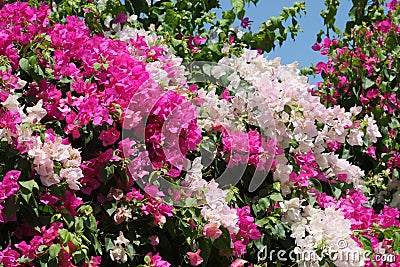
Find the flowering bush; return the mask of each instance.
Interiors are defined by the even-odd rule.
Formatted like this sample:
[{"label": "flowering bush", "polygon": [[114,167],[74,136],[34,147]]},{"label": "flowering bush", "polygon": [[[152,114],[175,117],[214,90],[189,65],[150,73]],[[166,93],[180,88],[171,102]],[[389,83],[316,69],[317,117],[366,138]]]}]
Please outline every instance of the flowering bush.
[{"label": "flowering bush", "polygon": [[[109,12],[99,3],[84,3],[92,10],[83,10],[85,17],[71,16],[75,12],[81,16],[81,7],[56,6],[53,13],[48,5],[31,6],[27,3],[3,4],[0,13],[1,48],[0,85],[0,152],[0,264],[4,266],[148,266],[259,266],[266,260],[275,264],[297,264],[301,266],[375,266],[387,266],[378,256],[388,252],[396,258],[390,266],[397,266],[400,256],[399,209],[387,206],[376,211],[369,206],[368,179],[364,181],[365,172],[351,156],[360,152],[353,147],[379,145],[385,135],[380,123],[361,105],[324,105],[294,64],[283,66],[278,59],[268,61],[256,50],[241,49],[230,52],[224,45],[224,37],[217,41],[217,55],[210,57],[219,64],[204,64],[201,71],[223,83],[193,80],[184,73],[189,67],[184,65],[182,56],[210,60],[208,39],[188,32],[187,50],[179,52],[180,43],[173,43],[166,32],[153,26],[143,29],[144,18],[136,22],[131,14]],[[298,254],[313,253],[316,257],[309,261],[300,257],[286,262],[281,259],[261,259],[259,253],[264,247],[294,251]],[[373,251],[372,256],[354,261],[333,258],[327,250],[355,252]],[[233,1],[235,14],[241,19],[242,28],[248,29],[250,20],[245,18],[241,1]],[[109,27],[103,31],[100,16]],[[97,11],[100,22],[92,23]]]},{"label": "flowering bush", "polygon": [[[364,180],[372,197],[368,199],[358,191],[349,193],[347,197],[338,203],[346,216],[354,221],[352,228],[357,229],[357,236],[362,243],[372,251],[383,253],[397,247],[396,235],[398,230],[392,232],[393,228],[398,229],[398,220],[391,221],[387,214],[392,213],[393,218],[398,218],[397,214],[399,207],[399,175],[397,162],[398,150],[397,132],[398,128],[398,112],[397,93],[399,85],[398,67],[399,31],[399,10],[400,6],[398,1],[378,1],[368,4],[356,4],[349,14],[351,18],[347,25],[345,33],[337,38],[325,38],[315,44],[312,48],[327,57],[327,62],[318,62],[315,67],[315,72],[320,73],[324,80],[318,84],[318,89],[313,93],[320,96],[325,106],[339,105],[348,110],[356,105],[359,111],[358,116],[367,116],[371,119],[375,119],[377,128],[366,130],[380,133],[369,138],[362,135],[358,136],[351,145],[342,145],[337,152],[359,166],[365,171]],[[382,261],[377,261],[378,266],[385,266]],[[366,266],[374,266],[369,261]],[[363,207],[368,203],[371,207]],[[360,206],[356,210],[353,205]]]}]

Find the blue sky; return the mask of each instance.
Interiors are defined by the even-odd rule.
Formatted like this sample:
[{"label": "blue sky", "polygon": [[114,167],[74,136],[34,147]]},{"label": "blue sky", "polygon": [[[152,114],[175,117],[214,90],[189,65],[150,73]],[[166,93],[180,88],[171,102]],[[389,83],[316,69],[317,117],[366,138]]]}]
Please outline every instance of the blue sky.
[{"label": "blue sky", "polygon": [[[295,61],[299,62],[299,67],[304,66],[310,66],[311,63],[317,64],[316,63],[325,59],[310,48],[315,42],[317,33],[323,28],[323,20],[320,16],[320,12],[324,7],[323,0],[305,0],[307,13],[298,20],[299,24],[304,32],[299,33],[295,41],[294,41],[289,38],[280,48],[279,46],[273,51],[267,55],[270,58],[281,57],[282,64],[287,64]],[[254,31],[258,30],[259,25],[272,16],[278,16],[282,10],[283,6],[291,7],[296,1],[292,0],[260,0],[256,7],[251,3],[248,7],[246,4],[246,16],[253,20],[252,29]],[[343,30],[348,19],[348,12],[352,5],[351,0],[342,0],[339,9],[337,17],[337,26]],[[222,10],[226,10],[231,8],[230,0],[221,0]],[[313,81],[316,79],[311,79],[309,80]]]}]

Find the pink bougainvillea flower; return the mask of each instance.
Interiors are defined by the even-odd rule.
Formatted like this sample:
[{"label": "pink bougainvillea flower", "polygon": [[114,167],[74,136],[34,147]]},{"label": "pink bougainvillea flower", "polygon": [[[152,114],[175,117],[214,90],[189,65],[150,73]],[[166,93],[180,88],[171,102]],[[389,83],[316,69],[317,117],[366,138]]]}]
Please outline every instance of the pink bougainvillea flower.
[{"label": "pink bougainvillea flower", "polygon": [[194,91],[195,93],[197,89],[197,85],[195,84],[191,84],[189,87],[189,91],[193,93]]},{"label": "pink bougainvillea flower", "polygon": [[203,231],[202,232],[204,236],[209,237],[216,239],[220,237],[222,234],[222,232],[219,228],[219,224],[216,222],[210,222],[203,227]]},{"label": "pink bougainvillea flower", "polygon": [[165,194],[161,191],[159,191],[158,187],[155,185],[146,184],[145,188],[144,189],[145,192],[149,195],[154,198],[159,197],[165,196],[163,195]]},{"label": "pink bougainvillea flower", "polygon": [[208,39],[205,37],[201,37],[198,35],[196,35],[193,39],[194,44],[197,45],[201,45]]},{"label": "pink bougainvillea flower", "polygon": [[226,88],[221,95],[222,99],[223,99],[229,102],[230,100],[231,99],[235,97],[230,95],[230,90]]},{"label": "pink bougainvillea flower", "polygon": [[144,197],[145,196],[141,194],[140,191],[135,188],[132,188],[131,192],[128,192],[126,196],[129,200],[136,199],[134,200],[141,201]]},{"label": "pink bougainvillea flower", "polygon": [[16,170],[12,170],[7,172],[3,179],[0,183],[0,203],[2,203],[6,198],[11,196],[15,194],[19,189],[19,185],[17,182],[20,176],[21,172]]},{"label": "pink bougainvillea flower", "polygon": [[247,250],[246,245],[243,244],[243,241],[239,240],[234,242],[233,243],[233,251],[235,256],[238,257],[242,256],[242,255],[246,254]]},{"label": "pink bougainvillea flower", "polygon": [[332,40],[329,38],[324,38],[322,41],[322,46],[325,48],[329,48],[331,46]]},{"label": "pink bougainvillea flower", "polygon": [[370,146],[366,149],[365,153],[371,157],[374,158],[376,158],[376,147],[372,146]]},{"label": "pink bougainvillea flower", "polygon": [[232,264],[228,267],[243,267],[245,263],[249,262],[243,259],[236,259],[236,260],[232,262]]},{"label": "pink bougainvillea flower", "polygon": [[150,236],[149,239],[148,237],[150,245],[152,245],[154,249],[155,249],[155,248],[159,243],[160,241],[158,236],[156,235],[152,235],[154,236]]},{"label": "pink bougainvillea flower", "polygon": [[246,17],[242,19],[241,22],[241,26],[242,28],[251,30],[251,25],[254,21],[251,20],[247,17]]},{"label": "pink bougainvillea flower", "polygon": [[312,48],[314,51],[318,51],[323,47],[319,44],[321,43],[316,42],[312,47]]},{"label": "pink bougainvillea flower", "polygon": [[[64,208],[68,210],[72,216],[76,216],[78,214],[77,211],[76,211],[79,206],[83,204],[82,198],[76,196],[73,190],[66,190],[65,194],[65,198],[60,198],[60,200],[64,202]],[[63,208],[62,205],[61,208]]]},{"label": "pink bougainvillea flower", "polygon": [[235,256],[239,257],[245,254],[247,250],[246,245],[248,245],[251,240],[256,240],[261,238],[261,234],[254,222],[254,218],[250,214],[250,206],[244,206],[246,207],[236,209],[236,213],[239,218],[238,222],[239,230],[236,234],[230,234],[233,241],[234,247],[234,252]]},{"label": "pink bougainvillea flower", "polygon": [[10,248],[10,246],[7,246],[7,248],[1,251],[0,252],[0,262],[5,265],[3,266],[10,267],[16,267],[20,266],[20,262],[17,260],[19,259],[21,255],[17,251]]},{"label": "pink bougainvillea flower", "polygon": [[399,3],[397,0],[392,0],[391,2],[387,3],[386,2],[386,7],[391,10],[396,10],[396,8]]},{"label": "pink bougainvillea flower", "polygon": [[101,262],[101,256],[92,256],[89,263],[84,262],[83,267],[96,267],[100,266]]},{"label": "pink bougainvillea flower", "polygon": [[329,151],[336,152],[336,151],[341,149],[342,145],[340,142],[335,141],[327,140],[326,144],[329,150]]},{"label": "pink bougainvillea flower", "polygon": [[113,144],[119,139],[120,135],[120,131],[119,131],[113,127],[108,130],[103,130],[100,134],[99,139],[102,140],[103,144],[103,146],[108,146]]},{"label": "pink bougainvillea flower", "polygon": [[49,193],[47,189],[46,192],[47,193],[40,194],[40,198],[39,196],[40,202],[42,202],[44,204],[51,206],[55,205],[59,200],[59,198]]},{"label": "pink bougainvillea flower", "polygon": [[117,14],[114,20],[114,23],[125,23],[127,20],[127,14],[120,13],[118,14]]},{"label": "pink bougainvillea flower", "polygon": [[157,226],[161,223],[165,223],[166,221],[166,216],[171,217],[173,216],[172,209],[173,211],[174,207],[168,205],[163,202],[149,196],[149,197],[148,201],[143,204],[142,209],[142,213],[146,215],[150,215],[151,214],[153,218],[154,219],[153,224]]},{"label": "pink bougainvillea flower", "polygon": [[200,255],[201,251],[199,248],[195,253],[191,252],[187,252],[188,257],[189,255],[190,264],[193,266],[197,266],[201,264],[204,260]]},{"label": "pink bougainvillea flower", "polygon": [[150,259],[149,266],[156,267],[168,267],[172,265],[168,262],[164,260],[162,260],[162,258],[158,253],[154,255],[153,256],[151,252],[146,255],[146,256],[150,257]]}]

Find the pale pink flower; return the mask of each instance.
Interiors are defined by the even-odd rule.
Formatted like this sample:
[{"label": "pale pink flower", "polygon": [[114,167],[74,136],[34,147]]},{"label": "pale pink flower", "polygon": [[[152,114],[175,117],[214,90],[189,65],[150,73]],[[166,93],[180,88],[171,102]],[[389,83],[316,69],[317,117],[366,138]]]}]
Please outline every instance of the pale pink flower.
[{"label": "pale pink flower", "polygon": [[382,136],[377,125],[376,124],[375,120],[367,115],[365,116],[365,120],[368,124],[366,131],[367,136],[371,142],[376,143],[378,138],[382,137]]},{"label": "pale pink flower", "polygon": [[79,168],[67,168],[65,169],[61,169],[60,172],[60,177],[66,180],[67,183],[70,189],[75,190],[79,190],[81,186],[79,179],[83,177],[83,174],[81,169]]},{"label": "pale pink flower", "polygon": [[352,146],[362,146],[363,144],[363,139],[364,133],[358,129],[351,129],[348,138],[347,142]]},{"label": "pale pink flower", "polygon": [[125,263],[127,261],[128,257],[127,252],[126,254],[125,248],[130,242],[129,240],[125,238],[122,232],[120,232],[120,234],[114,242],[114,246],[110,251],[110,256],[113,261],[120,261],[123,263]]},{"label": "pale pink flower", "polygon": [[123,198],[124,194],[123,190],[116,188],[111,188],[109,194],[107,196],[108,199],[113,199],[117,201],[119,201]]},{"label": "pale pink flower", "polygon": [[26,120],[23,121],[33,123],[38,122],[47,115],[47,110],[42,107],[43,103],[43,101],[41,98],[36,105],[32,107],[29,107],[27,108],[28,116]]},{"label": "pale pink flower", "polygon": [[118,225],[125,221],[126,218],[132,218],[132,215],[131,210],[126,209],[123,207],[119,207],[116,211],[113,218],[115,223]]}]

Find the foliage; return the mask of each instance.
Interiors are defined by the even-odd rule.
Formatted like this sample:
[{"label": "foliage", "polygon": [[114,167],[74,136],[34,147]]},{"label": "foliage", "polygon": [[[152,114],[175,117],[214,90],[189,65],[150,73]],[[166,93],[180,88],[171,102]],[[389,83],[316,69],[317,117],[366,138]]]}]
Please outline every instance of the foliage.
[{"label": "foliage", "polygon": [[[115,18],[119,15],[118,19],[124,16],[124,21],[119,26],[128,25],[132,27],[147,29],[152,25],[164,38],[169,47],[178,55],[189,62],[193,60],[212,60],[220,59],[231,51],[235,53],[241,53],[244,48],[258,49],[268,52],[275,48],[277,44],[282,45],[289,35],[294,39],[301,30],[297,20],[305,11],[305,2],[295,2],[292,7],[285,7],[279,16],[268,19],[261,25],[258,31],[252,31],[251,25],[252,21],[245,17],[245,5],[257,4],[258,0],[231,0],[232,8],[228,10],[222,11],[222,18],[218,19],[216,10],[221,7],[218,0],[185,1],[163,0],[159,1],[133,0],[122,1],[116,0],[98,1],[76,0],[62,0],[56,2],[56,11],[52,15],[56,20],[60,21],[68,15],[77,15],[85,18],[88,26],[94,33],[100,33],[111,29]],[[29,3],[39,5],[38,1],[30,0]],[[239,20],[241,26],[232,26]],[[197,41],[197,36],[204,39]],[[221,51],[222,47],[226,49]]]}]

